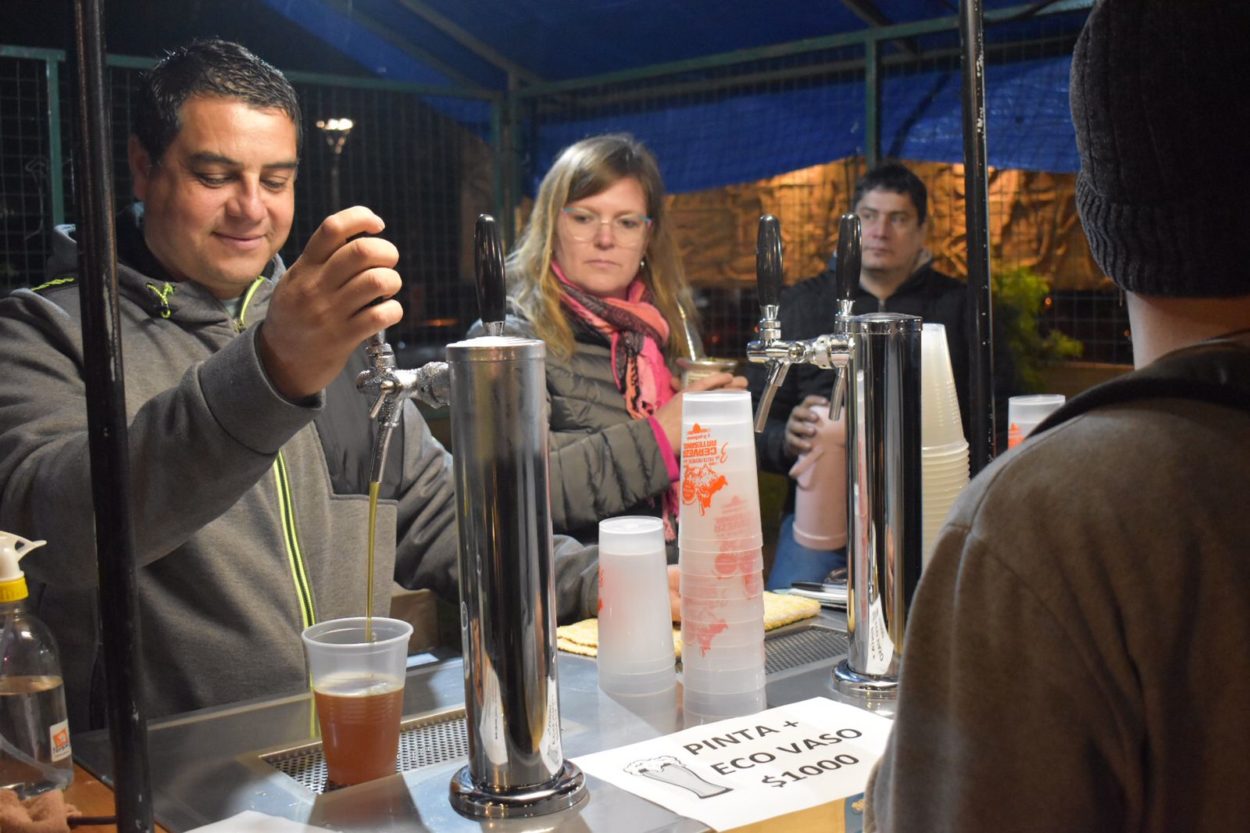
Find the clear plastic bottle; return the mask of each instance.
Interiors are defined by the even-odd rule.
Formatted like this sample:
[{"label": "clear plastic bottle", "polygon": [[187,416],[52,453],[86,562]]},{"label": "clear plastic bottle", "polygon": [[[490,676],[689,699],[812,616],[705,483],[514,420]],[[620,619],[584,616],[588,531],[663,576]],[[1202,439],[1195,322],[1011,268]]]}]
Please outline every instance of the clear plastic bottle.
[{"label": "clear plastic bottle", "polygon": [[0,531],[0,787],[15,790],[22,799],[55,788],[64,789],[72,780],[72,757],[63,684],[57,648],[50,630],[26,608],[28,592],[23,572],[19,568],[18,561],[45,541],[31,541]]}]

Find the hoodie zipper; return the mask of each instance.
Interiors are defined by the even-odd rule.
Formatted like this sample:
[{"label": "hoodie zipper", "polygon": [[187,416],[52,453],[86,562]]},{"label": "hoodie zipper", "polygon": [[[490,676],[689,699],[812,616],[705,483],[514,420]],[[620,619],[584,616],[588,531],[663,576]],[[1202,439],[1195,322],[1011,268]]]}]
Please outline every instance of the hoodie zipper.
[{"label": "hoodie zipper", "polygon": [[[301,618],[302,627],[306,628],[316,623],[315,605],[299,538],[293,493],[284,454],[279,449],[273,467],[277,496],[282,524],[283,539]],[[245,329],[247,309],[256,292],[265,281],[264,277],[258,277],[247,291],[234,324],[236,331],[241,332]]]}]

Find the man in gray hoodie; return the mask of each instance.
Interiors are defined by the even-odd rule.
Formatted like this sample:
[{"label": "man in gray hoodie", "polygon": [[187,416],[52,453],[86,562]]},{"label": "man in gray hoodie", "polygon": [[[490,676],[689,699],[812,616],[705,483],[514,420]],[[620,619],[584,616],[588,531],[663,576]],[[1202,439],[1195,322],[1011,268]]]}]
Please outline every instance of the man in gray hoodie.
[{"label": "man in gray hoodie", "polygon": [[[138,202],[118,221],[120,336],[124,359],[145,700],[151,717],[304,688],[307,682],[299,632],[315,621],[363,613],[366,603],[366,531],[374,425],[352,380],[364,367],[363,340],[400,321],[398,251],[380,236],[385,223],[366,207],[351,207],[326,218],[288,270],[277,253],[291,230],[300,141],[300,111],[294,90],[280,72],[236,44],[205,40],[173,52],[147,74],[137,102],[128,156]],[[38,609],[60,641],[72,728],[101,726],[103,703],[99,642],[97,583],[74,229],[58,229],[46,284],[0,301],[0,348],[8,358],[0,382],[0,526],[49,543],[23,562],[28,576],[43,587]],[[378,538],[374,614],[387,613],[392,579],[409,588],[431,588],[450,601],[456,599],[456,530],[450,457],[409,401],[389,449],[377,524],[396,533]],[[593,552],[571,547],[556,567],[564,618],[587,614],[595,591]]]}]

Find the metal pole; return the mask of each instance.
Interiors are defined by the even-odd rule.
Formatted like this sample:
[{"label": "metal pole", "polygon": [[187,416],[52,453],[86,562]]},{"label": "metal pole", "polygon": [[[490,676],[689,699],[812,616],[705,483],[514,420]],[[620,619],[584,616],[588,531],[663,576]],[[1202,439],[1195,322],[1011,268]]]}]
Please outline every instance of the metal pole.
[{"label": "metal pole", "polygon": [[61,141],[61,113],[59,59],[50,58],[45,60],[45,74],[47,94],[47,103],[46,116],[49,133],[49,149],[48,182],[50,193],[51,218],[54,225],[64,224],[64,196],[63,153]]},{"label": "metal pole", "polygon": [[974,475],[987,465],[995,453],[992,335],[992,306],[988,228],[988,209],[983,24],[981,0],[960,0],[960,31],[963,50],[962,95],[966,207],[968,291],[974,314],[974,338],[970,346],[970,447],[971,471]]},{"label": "metal pole", "polygon": [[114,765],[118,832],[152,831],[151,790],[138,658],[141,654],[130,504],[128,438],[119,318],[109,108],[106,94],[102,0],[74,0],[79,91],[80,171],[75,178],[81,217],[79,226],[80,288],[91,471],[96,530],[100,604],[109,727]]},{"label": "metal pole", "polygon": [[333,148],[333,155],[331,167],[331,208],[332,212],[337,212],[343,208],[341,199],[340,180],[340,169],[342,146],[337,146]]},{"label": "metal pole", "polygon": [[505,144],[504,133],[505,129],[506,109],[505,99],[501,98],[490,103],[490,145],[492,152],[492,194],[493,216],[497,218],[503,232],[502,237],[505,248],[510,248],[513,241],[511,230],[511,222],[512,212],[511,207],[507,202]]},{"label": "metal pole", "polygon": [[865,160],[867,168],[871,170],[877,166],[880,160],[880,114],[881,94],[879,41],[869,39],[865,44]]}]

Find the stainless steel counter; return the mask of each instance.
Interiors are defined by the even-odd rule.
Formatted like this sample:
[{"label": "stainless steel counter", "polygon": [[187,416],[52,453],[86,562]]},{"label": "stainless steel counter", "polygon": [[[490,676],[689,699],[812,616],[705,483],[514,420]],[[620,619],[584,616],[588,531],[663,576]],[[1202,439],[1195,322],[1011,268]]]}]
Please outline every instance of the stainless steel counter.
[{"label": "stainless steel counter", "polygon": [[[150,724],[149,745],[157,821],[172,831],[185,831],[250,809],[340,831],[548,831],[600,833],[659,831],[694,833],[708,828],[587,775],[589,798],[571,810],[532,819],[484,821],[466,819],[454,811],[448,801],[449,779],[466,761],[462,755],[365,784],[320,794],[270,762],[303,747],[315,748],[315,720],[308,693],[199,711]],[[567,759],[684,729],[679,693],[672,703],[637,714],[599,691],[594,660],[561,653],[558,662],[563,748]],[[833,690],[831,669],[845,653],[844,616],[826,611],[819,619],[769,634],[768,706],[778,706],[818,695],[842,700]],[[464,703],[463,662],[458,657],[431,661],[410,669],[405,690],[405,726],[413,716],[454,717]],[[91,732],[74,737],[75,756],[82,765],[106,783],[111,783],[111,754],[106,732]]]}]

